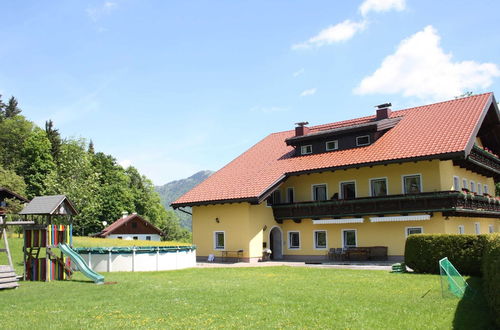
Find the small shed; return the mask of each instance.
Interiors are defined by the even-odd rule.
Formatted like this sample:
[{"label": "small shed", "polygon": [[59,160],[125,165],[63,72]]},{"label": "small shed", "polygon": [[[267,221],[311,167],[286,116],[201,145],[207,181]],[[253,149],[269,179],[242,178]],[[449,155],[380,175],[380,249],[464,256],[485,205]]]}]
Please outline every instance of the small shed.
[{"label": "small shed", "polygon": [[22,196],[4,187],[0,187],[0,214],[5,214],[7,211],[8,204],[8,200],[11,199],[17,200],[22,203],[27,203],[30,201],[29,200]]},{"label": "small shed", "polygon": [[128,213],[124,212],[123,216],[104,229],[94,237],[109,238],[115,238],[127,240],[143,240],[160,241],[162,236],[164,236],[163,232],[151,223],[135,213],[128,215]]}]

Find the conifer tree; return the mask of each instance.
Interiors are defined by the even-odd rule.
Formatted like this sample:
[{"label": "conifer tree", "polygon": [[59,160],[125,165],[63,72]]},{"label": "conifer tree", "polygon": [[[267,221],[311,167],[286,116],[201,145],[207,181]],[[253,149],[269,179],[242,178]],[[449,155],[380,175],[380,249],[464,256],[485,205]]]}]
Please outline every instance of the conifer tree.
[{"label": "conifer tree", "polygon": [[14,96],[12,96],[9,100],[7,105],[5,106],[4,115],[5,113],[5,118],[10,118],[15,117],[15,116],[20,114],[22,111],[18,106],[18,102]]}]

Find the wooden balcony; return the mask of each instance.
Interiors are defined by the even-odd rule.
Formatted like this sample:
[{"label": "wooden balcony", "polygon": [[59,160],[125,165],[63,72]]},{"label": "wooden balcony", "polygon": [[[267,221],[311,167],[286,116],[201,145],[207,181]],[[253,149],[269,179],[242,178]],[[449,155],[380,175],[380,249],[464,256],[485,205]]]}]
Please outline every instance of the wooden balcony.
[{"label": "wooden balcony", "polygon": [[453,164],[461,167],[486,176],[490,176],[494,178],[495,182],[500,181],[500,159],[495,155],[476,146],[474,146],[471,151],[470,155],[465,159],[457,159],[453,160]]},{"label": "wooden balcony", "polygon": [[400,214],[421,213],[442,212],[444,216],[461,216],[500,218],[500,200],[483,196],[477,196],[455,191],[441,191],[425,193],[401,195],[391,195],[379,197],[370,197],[345,200],[334,200],[276,204],[272,206],[275,220],[279,223],[288,219],[296,221],[307,218],[311,219],[345,217],[380,216],[391,214]]}]

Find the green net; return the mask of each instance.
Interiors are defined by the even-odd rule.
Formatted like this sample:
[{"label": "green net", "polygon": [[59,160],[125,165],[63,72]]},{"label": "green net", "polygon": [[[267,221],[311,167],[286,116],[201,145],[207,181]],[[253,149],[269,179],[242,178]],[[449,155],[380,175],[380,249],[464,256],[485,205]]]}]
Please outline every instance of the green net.
[{"label": "green net", "polygon": [[464,295],[468,286],[466,282],[450,261],[445,257],[439,261],[442,294],[444,298],[445,297],[455,296],[461,299]]}]

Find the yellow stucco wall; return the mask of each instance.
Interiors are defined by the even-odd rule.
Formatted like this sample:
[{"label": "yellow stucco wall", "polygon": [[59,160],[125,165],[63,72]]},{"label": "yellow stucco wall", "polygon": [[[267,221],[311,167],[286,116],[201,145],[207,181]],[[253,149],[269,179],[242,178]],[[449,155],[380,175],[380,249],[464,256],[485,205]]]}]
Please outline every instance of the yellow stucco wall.
[{"label": "yellow stucco wall", "polygon": [[[257,259],[261,257],[264,241],[269,248],[269,232],[273,226],[281,227],[283,234],[283,255],[305,256],[314,255],[318,256],[325,255],[329,248],[342,248],[342,229],[357,229],[357,246],[389,246],[388,255],[403,255],[406,236],[406,227],[422,227],[425,233],[458,233],[458,226],[463,224],[466,235],[475,233],[474,223],[480,223],[480,233],[487,233],[492,224],[496,233],[500,230],[500,220],[492,219],[449,217],[447,221],[440,213],[435,213],[430,221],[418,221],[371,223],[368,216],[364,218],[364,223],[357,224],[313,225],[312,219],[305,219],[299,224],[287,219],[281,225],[275,222],[271,208],[263,204],[236,203],[193,207],[193,241],[197,246],[197,256],[206,256],[213,253],[217,256],[221,255],[220,250],[214,249],[214,231],[224,231],[226,242],[225,250],[235,251],[244,250],[243,258]],[[463,178],[474,182],[488,185],[490,194],[494,191],[494,180],[453,165],[452,161],[443,161],[433,160],[398,164],[382,165],[363,168],[311,174],[291,177],[278,188],[281,192],[282,200],[285,201],[287,187],[294,187],[295,201],[312,201],[312,184],[327,184],[328,198],[339,191],[339,186],[341,181],[356,181],[356,197],[366,197],[370,195],[369,179],[387,177],[389,194],[401,194],[403,189],[402,175],[421,174],[423,192],[453,190],[453,176],[458,176],[461,184]],[[327,230],[327,248],[319,251],[313,247],[314,230]],[[288,249],[288,231],[300,231],[301,245],[300,249]]]}]

